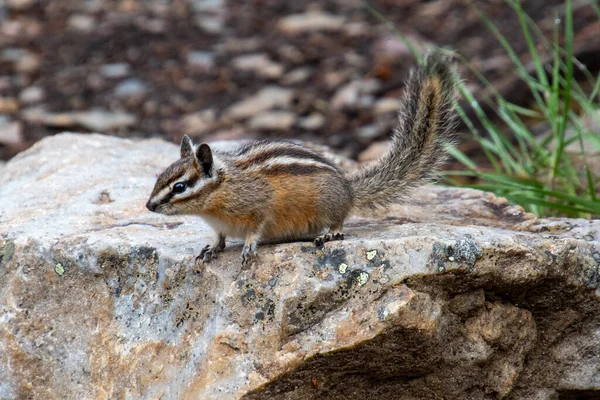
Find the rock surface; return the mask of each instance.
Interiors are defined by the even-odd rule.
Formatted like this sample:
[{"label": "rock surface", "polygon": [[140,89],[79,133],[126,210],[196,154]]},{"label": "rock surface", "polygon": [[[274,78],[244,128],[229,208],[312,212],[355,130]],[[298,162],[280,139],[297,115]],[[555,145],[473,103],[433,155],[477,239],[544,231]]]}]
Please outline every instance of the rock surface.
[{"label": "rock surface", "polygon": [[305,242],[260,246],[260,261],[248,269],[240,268],[240,242],[228,242],[229,249],[214,264],[194,265],[194,257],[212,235],[200,218],[156,216],[143,208],[156,174],[178,156],[177,147],[158,140],[132,141],[97,135],[62,134],[45,139],[7,163],[0,172],[0,398],[323,399],[524,399],[596,398],[600,392],[600,274],[600,222],[583,220],[537,220],[501,199],[479,191],[432,187],[417,192],[412,202],[397,206],[379,217],[350,219],[345,227],[346,241],[328,243],[320,250]]}]

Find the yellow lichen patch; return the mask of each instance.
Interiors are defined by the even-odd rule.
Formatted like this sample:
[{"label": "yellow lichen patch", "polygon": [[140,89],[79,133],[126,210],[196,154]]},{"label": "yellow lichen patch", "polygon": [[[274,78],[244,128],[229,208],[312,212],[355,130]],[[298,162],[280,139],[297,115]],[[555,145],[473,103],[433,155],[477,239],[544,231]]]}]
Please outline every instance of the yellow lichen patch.
[{"label": "yellow lichen patch", "polygon": [[371,261],[372,260],[376,257],[377,253],[377,250],[371,250],[366,253],[367,260]]},{"label": "yellow lichen patch", "polygon": [[57,263],[55,266],[54,270],[58,276],[63,276],[64,272],[64,268],[61,263]]},{"label": "yellow lichen patch", "polygon": [[348,266],[346,263],[341,263],[338,268],[338,270],[340,274],[344,274],[347,270]]},{"label": "yellow lichen patch", "polygon": [[363,271],[357,276],[356,281],[359,286],[362,286],[366,284],[369,278],[369,274],[368,273]]}]

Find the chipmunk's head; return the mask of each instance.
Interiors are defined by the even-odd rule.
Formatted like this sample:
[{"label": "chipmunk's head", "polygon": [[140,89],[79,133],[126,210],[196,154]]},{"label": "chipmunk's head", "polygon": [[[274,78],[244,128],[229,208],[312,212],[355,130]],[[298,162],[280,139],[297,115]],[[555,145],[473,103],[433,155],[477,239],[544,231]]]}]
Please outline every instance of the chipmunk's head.
[{"label": "chipmunk's head", "polygon": [[215,165],[211,148],[205,143],[195,146],[189,136],[185,135],[182,140],[180,150],[181,158],[172,164],[163,172],[159,176],[146,206],[151,211],[168,215],[179,214],[193,214],[201,210],[201,203],[203,195],[214,189],[215,184],[218,185],[218,172]]}]

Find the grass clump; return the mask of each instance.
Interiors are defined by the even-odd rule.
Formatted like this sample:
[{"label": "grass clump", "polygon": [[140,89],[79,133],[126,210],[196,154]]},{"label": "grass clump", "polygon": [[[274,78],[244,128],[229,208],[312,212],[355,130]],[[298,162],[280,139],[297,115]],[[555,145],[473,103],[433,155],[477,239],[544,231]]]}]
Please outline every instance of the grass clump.
[{"label": "grass clump", "polygon": [[[526,42],[531,61],[528,68],[491,20],[468,0],[466,0],[488,29],[493,33],[512,61],[516,73],[532,94],[533,104],[525,108],[506,101],[486,78],[465,59],[460,59],[487,88],[491,95],[483,101],[496,115],[492,117],[485,112],[463,81],[458,84],[465,107],[458,107],[459,114],[471,135],[478,143],[485,157],[485,166],[478,165],[456,147],[450,149],[451,154],[464,166],[463,170],[446,172],[445,177],[448,182],[460,185],[466,175],[476,183],[462,185],[492,192],[522,206],[528,211],[540,217],[563,216],[592,218],[600,216],[600,202],[598,198],[599,177],[589,162],[596,158],[597,169],[600,164],[600,135],[590,129],[584,118],[592,119],[600,125],[597,98],[600,87],[600,76],[592,76],[583,65],[574,58],[573,4],[571,0],[565,0],[562,15],[556,14],[553,38],[547,39],[523,10],[518,0],[506,0],[506,4],[514,10]],[[574,78],[576,68],[588,81],[588,94]],[[537,136],[531,131],[534,123],[543,126],[546,134]],[[406,38],[400,35],[415,57],[420,57]],[[597,0],[590,0],[599,17],[600,11]],[[384,18],[367,4],[367,8],[379,18]],[[544,61],[544,55],[552,56]]]}]

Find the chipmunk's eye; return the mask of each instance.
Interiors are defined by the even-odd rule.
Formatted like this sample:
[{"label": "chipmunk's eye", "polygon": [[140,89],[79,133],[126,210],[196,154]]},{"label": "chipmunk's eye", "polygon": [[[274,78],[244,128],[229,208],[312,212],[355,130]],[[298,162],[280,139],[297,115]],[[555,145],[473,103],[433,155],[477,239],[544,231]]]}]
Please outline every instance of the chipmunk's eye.
[{"label": "chipmunk's eye", "polygon": [[179,193],[183,193],[186,189],[186,183],[184,182],[177,182],[173,187],[172,191],[177,194]]}]

